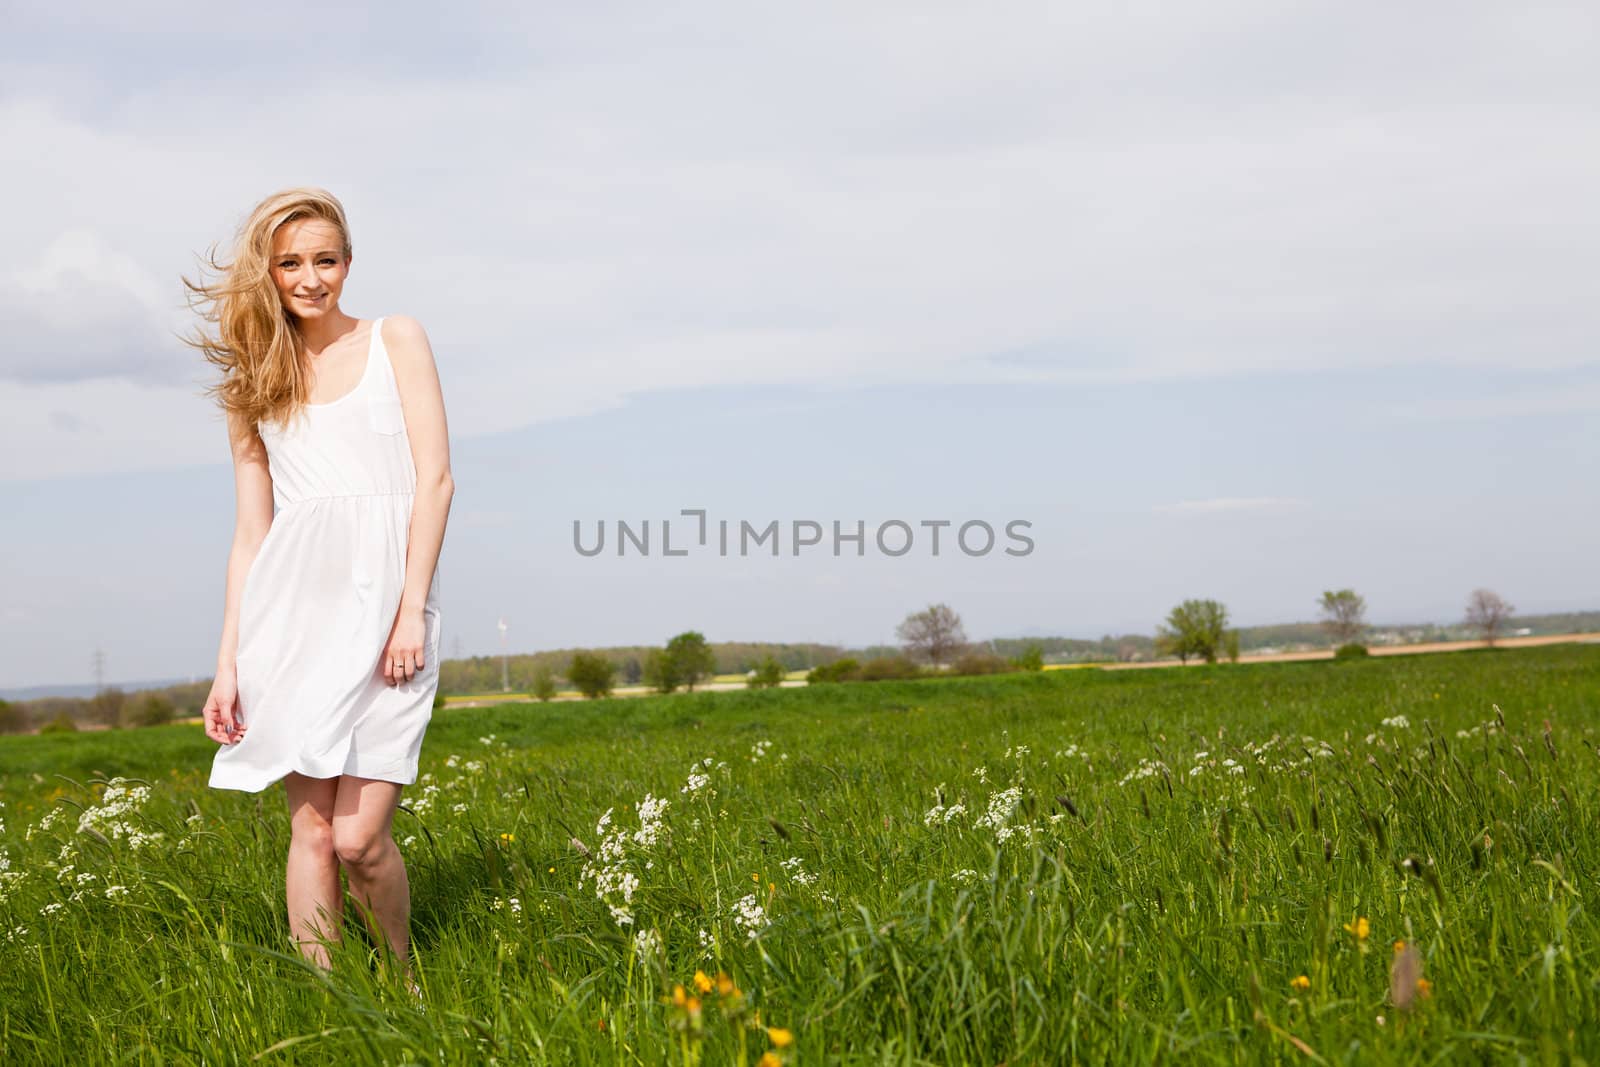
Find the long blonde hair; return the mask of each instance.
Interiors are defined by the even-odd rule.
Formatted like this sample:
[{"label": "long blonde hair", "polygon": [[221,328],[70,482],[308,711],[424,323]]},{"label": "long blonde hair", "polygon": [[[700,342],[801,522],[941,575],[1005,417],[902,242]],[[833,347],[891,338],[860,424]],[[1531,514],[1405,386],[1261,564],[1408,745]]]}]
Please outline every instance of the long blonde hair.
[{"label": "long blonde hair", "polygon": [[278,191],[259,202],[237,231],[232,262],[218,262],[214,243],[205,257],[211,269],[221,276],[211,285],[182,278],[189,303],[207,321],[218,325],[215,339],[203,332],[181,339],[223,370],[223,378],[205,388],[205,395],[215,398],[226,412],[238,414],[247,426],[269,420],[283,425],[309,401],[309,386],[302,359],[303,343],[297,319],[283,306],[271,273],[273,239],[280,227],[299,218],[321,218],[333,224],[340,233],[343,257],[348,261],[353,249],[344,207],[334,195],[319,187],[296,187]]}]

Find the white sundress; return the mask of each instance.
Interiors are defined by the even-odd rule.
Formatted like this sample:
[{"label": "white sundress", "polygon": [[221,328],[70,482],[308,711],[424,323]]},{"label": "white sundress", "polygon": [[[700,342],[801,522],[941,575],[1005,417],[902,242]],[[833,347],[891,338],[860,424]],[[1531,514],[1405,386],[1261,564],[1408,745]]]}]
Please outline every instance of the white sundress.
[{"label": "white sundress", "polygon": [[382,676],[382,658],[403,591],[416,473],[399,394],[378,318],[373,322],[366,366],[357,387],[334,402],[307,405],[303,418],[284,430],[271,423],[257,423],[268,454],[275,506],[275,517],[245,577],[239,612],[237,657],[238,707],[248,728],[242,741],[221,747],[214,758],[209,786],[259,792],[292,771],[320,779],[346,774],[407,784],[416,781],[419,753],[439,683],[440,585],[437,565],[424,604],[424,665],[411,680],[392,686]]}]

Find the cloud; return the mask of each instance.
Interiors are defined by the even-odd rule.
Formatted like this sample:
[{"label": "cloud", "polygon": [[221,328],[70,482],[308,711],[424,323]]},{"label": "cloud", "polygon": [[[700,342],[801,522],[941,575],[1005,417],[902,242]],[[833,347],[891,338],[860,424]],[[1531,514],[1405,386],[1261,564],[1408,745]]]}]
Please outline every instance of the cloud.
[{"label": "cloud", "polygon": [[[844,7],[775,12],[708,3],[616,17],[494,6],[464,10],[442,39],[402,8],[367,47],[339,55],[338,106],[330,106],[329,53],[234,47],[265,31],[284,43],[302,36],[218,9],[199,32],[187,4],[158,4],[129,56],[116,8],[69,27],[48,11],[29,14],[0,89],[0,156],[18,212],[0,221],[13,264],[0,303],[14,355],[0,369],[21,402],[38,406],[49,383],[117,378],[166,391],[176,411],[203,364],[170,336],[195,324],[177,279],[267,191],[308,181],[331,187],[350,208],[357,256],[345,303],[355,315],[413,313],[428,327],[459,432],[484,433],[616,407],[636,392],[700,385],[1142,382],[1285,371],[1416,365],[1524,370],[1590,366],[1600,310],[1590,298],[1600,156],[1584,104],[1600,87],[1583,41],[1594,39],[1593,12],[1466,5],[1448,19],[1397,14],[1375,40],[1367,16],[1346,8],[1230,3],[1186,14],[1135,5],[1109,13],[1040,4],[1005,8]],[[162,452],[136,446],[127,408],[84,411],[124,445],[84,469],[167,462]],[[219,49],[238,59],[233,83],[192,58]],[[176,417],[193,431],[207,414],[196,404]],[[23,443],[6,432],[0,455]]]}]

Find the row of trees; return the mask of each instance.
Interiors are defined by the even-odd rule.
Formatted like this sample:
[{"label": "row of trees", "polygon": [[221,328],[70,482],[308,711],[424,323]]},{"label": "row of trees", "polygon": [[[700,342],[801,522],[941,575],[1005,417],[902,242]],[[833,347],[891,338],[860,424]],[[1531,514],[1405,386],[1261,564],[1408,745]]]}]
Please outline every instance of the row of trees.
[{"label": "row of trees", "polygon": [[[1220,602],[1208,599],[1189,599],[1174,607],[1157,633],[1156,648],[1160,653],[1177,656],[1185,664],[1191,656],[1212,664],[1225,654],[1230,661],[1237,661],[1239,653],[1238,630],[1228,628],[1228,610]],[[1365,599],[1352,589],[1324,591],[1318,603],[1322,624],[1341,654],[1355,651],[1366,652],[1362,642],[1367,629]],[[1478,588],[1469,596],[1464,623],[1492,647],[1503,634],[1515,609],[1495,592]]]},{"label": "row of trees", "polygon": [[[649,650],[644,660],[641,680],[657,693],[673,693],[681,687],[692,693],[696,685],[715,676],[717,665],[715,653],[699,631],[686,631],[670,639],[664,647]],[[581,651],[574,654],[566,672],[567,679],[585,698],[609,697],[615,686],[618,666],[607,657],[597,652]],[[788,670],[775,656],[767,653],[747,675],[747,684],[753,688],[779,686]],[[550,700],[557,691],[555,677],[549,666],[541,665],[535,672],[533,694],[541,700]]]},{"label": "row of trees", "polygon": [[1042,670],[1044,654],[1037,644],[1030,645],[1014,657],[1007,658],[994,651],[992,641],[987,649],[968,640],[960,615],[946,604],[938,603],[907,616],[898,626],[896,632],[902,643],[900,652],[892,655],[875,655],[861,661],[849,656],[813,669],[808,675],[809,682],[873,681],[921,677],[925,672],[924,665],[941,674],[958,675],[984,675],[1020,670]]},{"label": "row of trees", "polygon": [[[112,728],[125,728],[162,725],[181,717],[182,709],[161,692],[152,691],[130,694],[118,687],[107,687],[83,703],[85,721]],[[0,700],[0,734],[30,732],[36,724],[42,732],[74,731],[79,729],[79,723],[70,710],[58,706],[52,714],[48,707],[31,711],[23,704]]]},{"label": "row of trees", "polygon": [[[1337,645],[1360,642],[1366,634],[1365,599],[1349,588],[1336,591],[1325,591],[1319,603],[1324,625]],[[1469,595],[1464,618],[1464,624],[1491,647],[1504,634],[1515,608],[1494,591],[1479,587]]]}]

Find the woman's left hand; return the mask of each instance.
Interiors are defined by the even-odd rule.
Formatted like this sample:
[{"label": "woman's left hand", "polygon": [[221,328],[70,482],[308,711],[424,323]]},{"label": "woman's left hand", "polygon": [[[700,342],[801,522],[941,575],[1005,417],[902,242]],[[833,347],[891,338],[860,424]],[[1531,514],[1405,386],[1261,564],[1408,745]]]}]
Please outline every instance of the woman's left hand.
[{"label": "woman's left hand", "polygon": [[409,611],[402,609],[397,615],[387,642],[382,659],[382,673],[387,683],[392,686],[411,680],[418,672],[424,669],[426,626],[422,610]]}]

